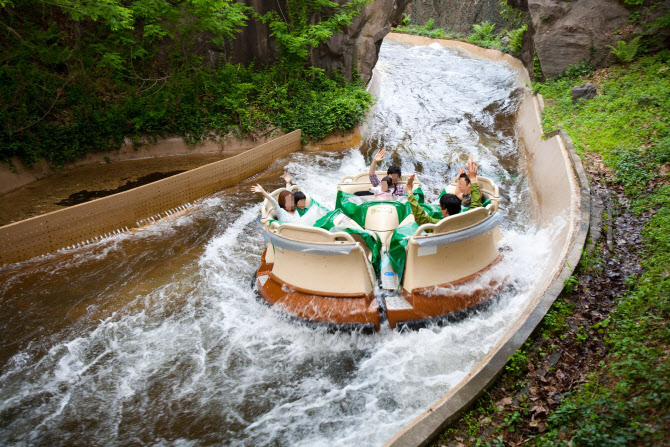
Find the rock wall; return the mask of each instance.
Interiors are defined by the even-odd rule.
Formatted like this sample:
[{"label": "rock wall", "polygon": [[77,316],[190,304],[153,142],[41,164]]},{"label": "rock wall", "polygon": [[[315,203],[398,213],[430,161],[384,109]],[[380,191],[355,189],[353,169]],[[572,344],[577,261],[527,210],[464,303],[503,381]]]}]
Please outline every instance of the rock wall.
[{"label": "rock wall", "polygon": [[[412,0],[375,0],[363,9],[360,15],[339,33],[334,35],[324,44],[311,50],[311,62],[314,66],[325,69],[327,72],[338,71],[342,73],[351,81],[355,71],[366,84],[371,77],[373,68],[376,63],[383,38],[390,32],[391,26],[397,26],[407,5]],[[203,44],[195,51],[204,55],[208,64],[214,65],[229,61],[235,63],[263,65],[274,61],[278,55],[268,27],[260,21],[250,20],[245,28],[239,33],[231,44],[225,47],[218,47],[203,39]],[[270,11],[286,11],[286,0],[245,0],[246,4],[254,8],[256,12],[263,14]],[[349,0],[337,0],[341,5]],[[312,19],[318,20],[319,16]]]},{"label": "rock wall", "polygon": [[[633,26],[629,22],[630,12],[620,0],[575,0],[567,2],[562,0],[509,0],[509,4],[529,14],[530,18],[529,30],[524,36],[522,60],[531,73],[534,56],[536,52],[544,77],[551,78],[557,76],[572,65],[587,62],[597,67],[607,66],[616,60],[607,45],[616,46],[616,42],[623,39],[628,42],[636,35],[647,31],[642,25]],[[670,8],[670,1],[666,0],[653,10],[645,11],[646,20],[651,21],[667,12]],[[667,45],[669,30],[665,29],[655,32],[661,45]]]},{"label": "rock wall", "polygon": [[432,17],[435,21],[435,26],[452,32],[463,34],[472,34],[472,24],[479,24],[486,21],[496,24],[496,31],[500,30],[506,25],[500,14],[500,0],[476,0],[472,1],[454,0],[414,0],[411,5],[411,20],[413,24],[423,25]]},{"label": "rock wall", "polygon": [[383,38],[390,32],[391,26],[397,26],[402,18],[404,10],[411,0],[375,0],[363,9],[360,15],[353,20],[351,24],[344,28],[343,32],[332,36],[326,43],[311,51],[312,62],[315,66],[326,69],[327,72],[338,71],[344,74],[350,80],[355,69],[364,84],[369,81],[378,58],[379,51]]}]

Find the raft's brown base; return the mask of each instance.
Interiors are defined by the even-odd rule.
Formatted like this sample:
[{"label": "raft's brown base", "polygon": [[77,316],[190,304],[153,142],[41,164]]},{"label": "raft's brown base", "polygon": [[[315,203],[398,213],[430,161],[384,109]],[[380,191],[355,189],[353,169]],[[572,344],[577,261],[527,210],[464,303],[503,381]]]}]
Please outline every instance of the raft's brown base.
[{"label": "raft's brown base", "polygon": [[[303,289],[288,284],[275,276],[272,272],[273,264],[266,262],[264,251],[261,260],[261,265],[255,279],[259,294],[270,306],[276,306],[284,312],[300,319],[336,326],[341,326],[354,329],[373,326],[375,331],[380,330],[380,310],[374,294],[330,294],[326,296],[320,292]],[[410,322],[428,321],[432,319],[462,313],[470,309],[480,307],[498,293],[504,285],[502,281],[492,280],[485,286],[472,291],[454,292],[450,289],[473,280],[485,273],[502,260],[501,254],[494,262],[484,269],[472,275],[453,282],[427,288],[415,289],[410,293],[403,291],[403,296],[413,307],[409,309],[386,309],[390,329],[395,329],[398,325],[411,326]]]},{"label": "raft's brown base", "polygon": [[453,291],[453,288],[474,280],[492,268],[502,260],[503,254],[487,267],[474,274],[456,281],[425,288],[413,289],[410,293],[403,289],[403,297],[412,305],[412,309],[387,309],[388,325],[393,329],[400,323],[421,320],[426,320],[458,313],[480,306],[498,293],[504,285],[502,281],[492,280],[484,287],[473,290]]},{"label": "raft's brown base", "polygon": [[[272,273],[272,264],[266,263],[264,251],[256,280],[256,285],[261,296],[270,306],[276,306],[290,315],[309,321],[333,325],[341,325],[350,328],[373,326],[375,331],[379,331],[380,327],[379,307],[373,292],[368,295],[362,294],[331,294],[325,296],[319,292],[299,288],[286,283]],[[264,276],[267,276],[263,285],[259,278]]]}]

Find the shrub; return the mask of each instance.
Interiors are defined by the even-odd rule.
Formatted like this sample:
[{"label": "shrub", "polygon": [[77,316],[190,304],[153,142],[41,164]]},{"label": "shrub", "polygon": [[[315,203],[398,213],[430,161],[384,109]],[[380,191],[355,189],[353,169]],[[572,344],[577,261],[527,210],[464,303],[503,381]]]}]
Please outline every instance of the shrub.
[{"label": "shrub", "polygon": [[400,26],[407,26],[410,24],[411,16],[411,15],[403,13],[403,17],[401,21],[400,22]]},{"label": "shrub", "polygon": [[430,18],[426,23],[424,26],[424,29],[428,31],[430,31],[434,29],[434,19],[432,18]]},{"label": "shrub", "polygon": [[474,41],[488,41],[493,40],[494,36],[493,33],[495,25],[485,20],[481,25],[474,24],[473,26],[474,32],[470,39]]},{"label": "shrub", "polygon": [[432,38],[439,39],[450,38],[452,37],[443,30],[444,29],[438,28],[434,28],[430,30],[426,29],[426,25],[422,26],[416,25],[408,25],[406,26],[400,26],[395,29],[394,28],[394,32],[404,33],[412,35],[419,35]]},{"label": "shrub", "polygon": [[520,54],[521,53],[523,37],[524,32],[529,28],[525,23],[523,26],[517,29],[506,32],[507,37],[510,39],[508,45],[512,52],[516,54]]},{"label": "shrub", "polygon": [[634,58],[640,45],[641,36],[637,36],[628,43],[623,40],[618,41],[616,47],[611,46],[607,46],[612,49],[611,53],[615,55],[620,62],[624,63],[631,62]]},{"label": "shrub", "polygon": [[590,63],[585,61],[570,66],[559,75],[557,79],[567,78],[572,79],[588,75],[596,71],[596,67]]}]

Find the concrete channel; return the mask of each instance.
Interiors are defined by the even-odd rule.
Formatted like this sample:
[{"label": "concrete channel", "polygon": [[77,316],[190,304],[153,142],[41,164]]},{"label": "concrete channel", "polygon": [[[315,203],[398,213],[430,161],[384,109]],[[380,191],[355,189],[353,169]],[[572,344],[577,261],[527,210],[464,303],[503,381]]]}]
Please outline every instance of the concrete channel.
[{"label": "concrete channel", "polygon": [[386,443],[387,447],[425,446],[463,413],[496,379],[502,372],[509,358],[518,350],[537,327],[564,287],[564,283],[572,274],[580,259],[589,228],[590,214],[590,188],[580,158],[576,153],[569,137],[563,130],[545,136],[541,125],[542,99],[532,94],[529,74],[519,60],[496,50],[484,49],[467,43],[399,34],[390,34],[387,39],[413,45],[429,45],[434,43],[464,51],[489,60],[505,62],[517,72],[517,86],[523,90],[523,98],[517,114],[517,130],[526,152],[528,163],[528,174],[532,196],[532,211],[538,227],[548,226],[562,220],[564,225],[553,242],[551,253],[552,261],[543,272],[544,281],[537,282],[528,305],[496,345],[472,370],[464,379]]}]

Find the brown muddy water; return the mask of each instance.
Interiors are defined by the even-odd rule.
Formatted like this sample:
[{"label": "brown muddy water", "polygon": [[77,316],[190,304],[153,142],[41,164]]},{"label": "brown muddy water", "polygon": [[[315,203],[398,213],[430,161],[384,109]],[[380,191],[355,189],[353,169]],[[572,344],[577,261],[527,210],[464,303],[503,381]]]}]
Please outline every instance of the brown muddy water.
[{"label": "brown muddy water", "polygon": [[[514,72],[504,64],[483,60],[440,46],[411,47],[385,41],[376,70],[381,94],[370,119],[369,134],[361,146],[340,152],[293,153],[257,177],[202,200],[185,216],[163,221],[77,249],[67,250],[0,269],[0,445],[150,445],[321,446],[380,445],[465,377],[499,339],[530,297],[528,293],[546,259],[552,231],[537,231],[531,218],[524,160],[513,127],[518,98]],[[282,185],[279,175],[287,168],[299,185],[325,206],[334,207],[337,181],[344,175],[365,171],[375,150],[383,145],[405,172],[419,171],[427,200],[434,200],[471,153],[482,165],[481,175],[491,177],[502,186],[511,201],[503,206],[505,258],[485,279],[508,277],[510,287],[487,309],[457,323],[402,334],[385,328],[375,335],[333,334],[299,325],[259,302],[251,284],[265,244],[259,223],[260,199],[248,189],[256,181],[271,189]]]}]

